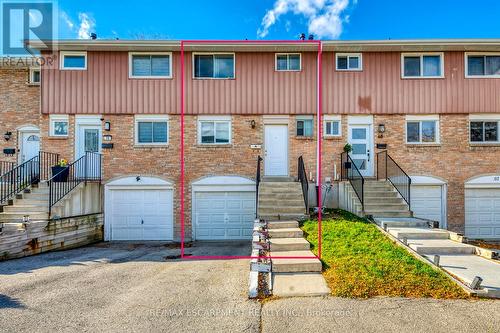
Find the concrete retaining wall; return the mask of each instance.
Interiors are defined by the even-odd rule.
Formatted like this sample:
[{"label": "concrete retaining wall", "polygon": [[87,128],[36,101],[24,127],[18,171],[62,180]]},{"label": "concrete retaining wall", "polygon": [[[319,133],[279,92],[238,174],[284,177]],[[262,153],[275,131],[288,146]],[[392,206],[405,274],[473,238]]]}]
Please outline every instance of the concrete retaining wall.
[{"label": "concrete retaining wall", "polygon": [[18,258],[55,250],[60,250],[73,248],[89,244],[103,240],[103,214],[96,214],[86,215],[49,221],[33,221],[25,224],[21,223],[7,223],[2,226],[0,233],[0,261],[9,259]]}]

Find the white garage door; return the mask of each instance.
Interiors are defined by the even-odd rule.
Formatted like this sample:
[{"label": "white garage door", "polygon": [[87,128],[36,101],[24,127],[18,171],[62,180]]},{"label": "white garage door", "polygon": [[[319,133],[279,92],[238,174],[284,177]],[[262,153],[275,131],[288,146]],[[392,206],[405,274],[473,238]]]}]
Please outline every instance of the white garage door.
[{"label": "white garage door", "polygon": [[173,191],[169,189],[115,189],[107,192],[109,201],[106,205],[109,216],[107,220],[110,224],[110,239],[113,240],[173,240]]},{"label": "white garage door", "polygon": [[229,191],[227,192],[195,192],[194,214],[195,232],[195,239],[200,240],[228,240],[251,239],[252,235],[253,223],[255,216],[255,192],[241,192]]},{"label": "white garage door", "polygon": [[411,209],[414,213],[414,216],[417,217],[439,222],[441,227],[443,224],[443,217],[442,190],[442,186],[436,185],[413,185],[411,188]]},{"label": "white garage door", "polygon": [[480,188],[476,189],[465,189],[465,235],[470,238],[491,239],[500,239],[500,188]]}]

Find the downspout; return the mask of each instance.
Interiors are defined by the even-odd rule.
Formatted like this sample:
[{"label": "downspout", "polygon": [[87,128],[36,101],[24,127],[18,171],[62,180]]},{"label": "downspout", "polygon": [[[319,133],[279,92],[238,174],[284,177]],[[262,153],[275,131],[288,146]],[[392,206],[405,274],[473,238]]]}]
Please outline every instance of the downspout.
[{"label": "downspout", "polygon": [[181,239],[181,258],[185,257],[184,256],[185,226],[184,201],[184,173],[185,169],[184,156],[184,119],[185,107],[184,74],[184,69],[185,65],[184,60],[184,41],[181,41],[181,114],[180,125],[181,129],[180,146],[180,161],[181,165],[180,180],[180,205]]},{"label": "downspout", "polygon": [[316,162],[317,168],[316,187],[318,211],[318,257],[321,258],[322,244],[322,213],[321,209],[322,205],[321,198],[321,172],[322,138],[322,42],[318,40],[317,68],[317,136],[317,155]]}]

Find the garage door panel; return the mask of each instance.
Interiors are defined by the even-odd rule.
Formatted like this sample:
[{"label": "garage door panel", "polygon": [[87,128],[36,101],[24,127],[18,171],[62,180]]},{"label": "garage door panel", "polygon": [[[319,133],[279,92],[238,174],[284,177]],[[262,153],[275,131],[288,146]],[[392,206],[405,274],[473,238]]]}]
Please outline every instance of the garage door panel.
[{"label": "garage door panel", "polygon": [[225,192],[195,192],[194,216],[195,226],[195,238],[199,240],[247,239],[251,239],[255,209],[255,192],[227,191]]},{"label": "garage door panel", "polygon": [[472,189],[474,188],[465,190],[465,236],[472,238],[495,239],[500,238],[500,189],[496,188],[482,188]]},{"label": "garage door panel", "polygon": [[424,218],[442,223],[442,215],[443,210],[442,195],[442,186],[438,185],[412,185],[411,190],[411,209],[416,217]]}]

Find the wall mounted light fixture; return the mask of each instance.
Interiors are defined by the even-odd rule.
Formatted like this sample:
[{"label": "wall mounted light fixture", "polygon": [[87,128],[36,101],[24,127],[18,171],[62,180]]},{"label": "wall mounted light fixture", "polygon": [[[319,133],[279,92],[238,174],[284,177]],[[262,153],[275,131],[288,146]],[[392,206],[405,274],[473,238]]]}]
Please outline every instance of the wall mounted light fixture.
[{"label": "wall mounted light fixture", "polygon": [[13,132],[9,132],[9,131],[4,134],[4,138],[7,142],[8,141],[11,139],[12,133]]},{"label": "wall mounted light fixture", "polygon": [[111,127],[111,125],[109,121],[106,121],[104,124],[104,130],[106,131],[110,131]]},{"label": "wall mounted light fixture", "polygon": [[378,136],[379,138],[383,138],[383,135],[385,132],[386,131],[385,126],[384,124],[379,124],[378,126],[377,133],[378,131]]},{"label": "wall mounted light fixture", "polygon": [[255,120],[251,120],[250,124],[252,129],[255,129],[256,125],[256,121]]}]

